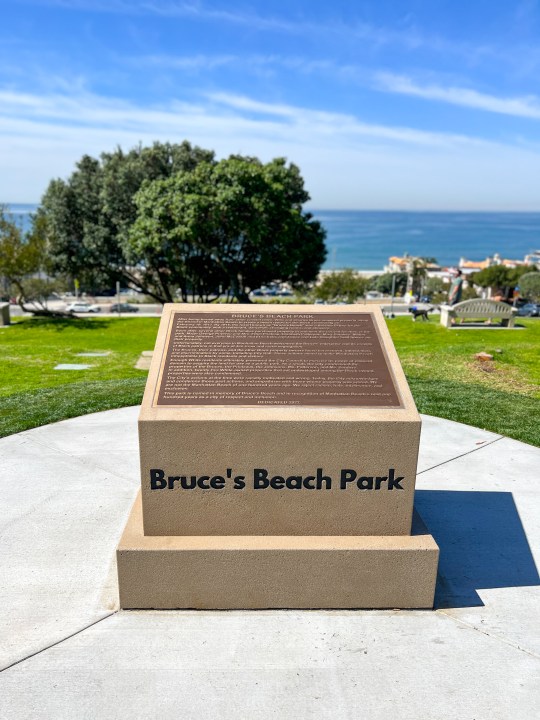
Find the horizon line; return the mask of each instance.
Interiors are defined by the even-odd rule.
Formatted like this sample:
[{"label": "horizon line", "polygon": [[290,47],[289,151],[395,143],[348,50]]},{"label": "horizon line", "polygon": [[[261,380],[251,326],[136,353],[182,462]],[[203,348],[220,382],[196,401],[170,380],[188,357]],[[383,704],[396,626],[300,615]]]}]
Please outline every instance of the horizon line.
[{"label": "horizon line", "polygon": [[[315,207],[308,205],[305,209],[310,212],[342,212],[403,213],[473,213],[486,214],[490,213],[513,214],[540,214],[540,207],[537,209],[500,209],[476,208],[472,209],[468,208],[398,208],[355,208]],[[12,206],[23,205],[39,207],[41,202],[5,201],[0,201],[0,207],[4,206],[9,209]]]}]

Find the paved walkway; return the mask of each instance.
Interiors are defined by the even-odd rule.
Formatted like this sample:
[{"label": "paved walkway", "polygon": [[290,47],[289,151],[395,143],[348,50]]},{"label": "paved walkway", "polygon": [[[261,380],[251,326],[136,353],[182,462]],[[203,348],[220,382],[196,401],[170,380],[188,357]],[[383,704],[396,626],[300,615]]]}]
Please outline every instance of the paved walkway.
[{"label": "paved walkway", "polygon": [[266,611],[262,612],[118,611],[114,551],[139,484],[135,407],[90,415],[0,439],[0,539],[0,718],[95,719],[129,718],[266,720],[270,718],[433,720],[534,720],[540,716],[540,582],[537,570],[540,548],[540,450],[488,432],[432,417],[424,417],[417,495],[418,508],[442,549],[435,611]]}]

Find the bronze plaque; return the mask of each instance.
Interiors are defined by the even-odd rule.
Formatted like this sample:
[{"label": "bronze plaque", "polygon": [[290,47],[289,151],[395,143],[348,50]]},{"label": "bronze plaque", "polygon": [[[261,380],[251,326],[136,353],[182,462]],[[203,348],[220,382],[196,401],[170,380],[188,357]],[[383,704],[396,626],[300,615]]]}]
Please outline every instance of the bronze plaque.
[{"label": "bronze plaque", "polygon": [[157,400],[157,406],[197,406],[206,405],[264,406],[400,407],[400,401],[384,349],[371,313],[244,313],[240,312],[174,312]]}]

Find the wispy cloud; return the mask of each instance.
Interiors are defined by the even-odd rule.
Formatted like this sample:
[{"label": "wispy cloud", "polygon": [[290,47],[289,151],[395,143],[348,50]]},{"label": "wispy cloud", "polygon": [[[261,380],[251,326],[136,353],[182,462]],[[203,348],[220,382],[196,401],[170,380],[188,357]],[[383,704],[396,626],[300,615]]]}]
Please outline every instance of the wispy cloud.
[{"label": "wispy cloud", "polygon": [[428,131],[395,125],[385,125],[364,122],[353,115],[316,110],[285,104],[263,102],[247,97],[230,93],[207,93],[208,99],[220,106],[225,106],[235,110],[247,112],[251,116],[278,117],[285,121],[289,129],[300,129],[299,138],[307,130],[310,135],[320,134],[327,137],[339,137],[345,142],[361,138],[394,142],[417,146],[445,148],[475,146],[497,146],[497,144],[479,137],[455,133]]},{"label": "wispy cloud", "polygon": [[286,156],[300,165],[315,204],[330,207],[469,207],[473,196],[475,206],[492,207],[502,196],[506,202],[531,202],[534,184],[531,179],[538,166],[540,155],[536,149],[493,143],[478,137],[420,130],[416,128],[369,123],[354,115],[282,103],[272,103],[232,93],[223,92],[202,95],[190,101],[174,101],[154,106],[145,106],[115,98],[106,98],[87,92],[44,94],[21,93],[6,89],[0,91],[0,154],[4,170],[0,178],[0,198],[10,201],[31,201],[39,197],[52,177],[69,175],[76,161],[85,153],[96,155],[119,144],[129,148],[139,142],[147,144],[155,140],[178,142],[186,138],[196,144],[215,149],[219,157],[234,153],[256,155],[266,160],[276,156]]},{"label": "wispy cloud", "polygon": [[[372,53],[381,53],[389,48],[410,55],[424,51],[433,55],[438,63],[443,56],[446,61],[458,58],[469,67],[486,66],[490,68],[497,62],[502,72],[520,76],[537,74],[540,58],[537,44],[530,42],[512,43],[497,41],[465,40],[463,36],[441,33],[416,23],[411,12],[395,22],[383,24],[369,21],[360,6],[352,10],[341,12],[339,8],[328,4],[324,15],[313,13],[295,15],[293,11],[285,12],[269,3],[267,11],[254,9],[253,5],[232,1],[225,6],[209,0],[40,0],[14,0],[20,3],[60,8],[74,12],[110,14],[136,18],[147,17],[190,20],[194,22],[244,27],[252,31],[296,36],[316,41],[320,47],[324,46],[334,49],[345,45],[351,48],[358,44]],[[535,3],[527,0],[516,7],[516,23],[531,23]]]},{"label": "wispy cloud", "polygon": [[155,68],[171,70],[190,71],[196,72],[201,71],[209,71],[227,66],[235,65],[239,66],[247,61],[240,56],[228,55],[217,55],[199,54],[188,56],[181,56],[153,54],[155,55],[146,55],[134,56],[127,58],[121,58],[121,63],[140,68]]},{"label": "wispy cloud", "polygon": [[298,24],[270,15],[263,15],[246,10],[242,11],[232,9],[226,10],[220,9],[198,2],[135,2],[135,5],[140,12],[167,17],[189,17],[204,20],[226,22],[234,24],[248,25],[254,29],[265,30],[273,30],[291,32],[297,32]]},{"label": "wispy cloud", "polygon": [[282,138],[301,144],[316,142],[323,138],[328,142],[352,143],[359,138],[383,139],[387,141],[425,146],[473,145],[486,142],[482,139],[456,134],[421,131],[412,128],[365,123],[353,115],[323,111],[286,104],[264,102],[232,93],[206,93],[199,102],[173,101],[157,107],[141,107],[125,100],[105,98],[88,93],[80,93],[74,96],[58,94],[41,95],[4,90],[0,92],[0,129],[12,131],[39,127],[41,132],[54,136],[72,132],[89,126],[96,129],[113,128],[144,133],[189,132],[203,129],[219,131],[221,135],[248,133],[253,137],[270,134],[274,139]]},{"label": "wispy cloud", "polygon": [[338,64],[335,60],[321,58],[319,59],[296,56],[272,54],[251,54],[247,55],[233,54],[199,54],[193,55],[156,54],[125,57],[119,57],[118,60],[121,64],[139,68],[190,71],[210,71],[224,67],[231,67],[248,73],[252,72],[257,74],[262,70],[273,70],[282,69],[291,70],[307,75],[315,73],[330,74],[333,78],[340,76],[349,78],[353,76],[366,75],[366,71],[359,66]]},{"label": "wispy cloud", "polygon": [[268,13],[257,12],[248,6],[231,6],[225,9],[197,0],[186,2],[170,0],[21,0],[28,3],[59,7],[67,10],[135,16],[153,16],[165,18],[184,18],[206,22],[216,22],[248,27],[252,30],[264,32],[274,32],[306,36],[315,36],[321,41],[326,42],[331,39],[365,42],[376,48],[394,46],[409,50],[424,49],[461,55],[471,60],[493,52],[492,48],[480,44],[472,45],[423,30],[409,21],[395,26],[375,24],[364,19],[360,10],[345,17],[331,9],[326,20],[313,21],[309,15],[294,17],[290,15],[284,16],[270,9]]},{"label": "wispy cloud", "polygon": [[249,10],[220,9],[201,2],[186,2],[139,0],[24,0],[32,4],[59,7],[67,10],[78,11],[88,11],[101,13],[136,16],[141,15],[154,16],[170,18],[190,18],[205,21],[214,21],[225,22],[238,25],[248,25],[254,29],[283,31],[288,32],[298,32],[300,24],[283,19],[278,16],[262,15]]},{"label": "wispy cloud", "polygon": [[379,87],[389,92],[443,102],[455,105],[501,114],[534,119],[540,119],[540,99],[536,96],[517,97],[513,98],[496,96],[461,87],[445,87],[433,84],[421,85],[406,76],[387,73],[378,73],[375,78]]}]

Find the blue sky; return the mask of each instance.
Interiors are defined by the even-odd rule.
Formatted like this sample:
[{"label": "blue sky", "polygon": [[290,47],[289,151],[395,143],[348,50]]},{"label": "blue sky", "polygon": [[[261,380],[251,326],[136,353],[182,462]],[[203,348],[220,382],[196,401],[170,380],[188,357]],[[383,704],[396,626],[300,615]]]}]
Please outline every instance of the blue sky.
[{"label": "blue sky", "polygon": [[157,140],[189,141],[216,150],[219,157],[238,152],[268,159],[283,155],[300,166],[315,208],[540,210],[540,7],[536,0],[496,0],[352,1],[288,0],[284,2],[201,0],[3,0],[0,30],[0,200],[6,202],[37,202],[51,177],[66,177],[80,156]]}]

